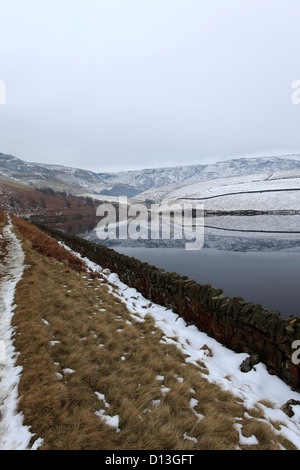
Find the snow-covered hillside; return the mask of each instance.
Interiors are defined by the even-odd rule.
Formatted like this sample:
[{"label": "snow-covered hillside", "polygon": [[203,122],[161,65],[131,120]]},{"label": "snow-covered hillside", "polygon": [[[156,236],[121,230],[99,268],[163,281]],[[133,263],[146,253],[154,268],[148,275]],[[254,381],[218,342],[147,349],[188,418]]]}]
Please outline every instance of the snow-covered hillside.
[{"label": "snow-covered hillside", "polygon": [[83,191],[96,191],[100,187],[106,187],[102,179],[95,173],[86,170],[82,170],[58,165],[48,165],[36,163],[26,162],[20,159],[10,155],[5,155],[0,153],[0,178],[16,181],[21,183],[30,184],[39,187],[48,187],[59,191],[63,190],[75,194],[79,194]]},{"label": "snow-covered hillside", "polygon": [[202,202],[206,210],[217,211],[237,211],[247,210],[270,211],[300,210],[300,169],[271,172],[266,171],[259,173],[249,175],[225,177],[200,182],[192,184],[176,185],[149,190],[137,196],[135,199],[140,201],[149,200],[157,203],[175,201],[175,200],[188,201],[192,200]]},{"label": "snow-covered hillside", "polygon": [[184,185],[197,183],[203,181],[226,177],[250,175],[264,172],[269,175],[278,171],[285,171],[296,170],[300,175],[300,155],[293,156],[273,157],[257,157],[239,158],[203,165],[193,165],[173,167],[151,169],[123,172],[113,174],[101,175],[106,178],[109,178],[112,184],[121,183],[147,189],[173,185]]},{"label": "snow-covered hillside", "polygon": [[[271,180],[284,173],[288,179],[287,186],[290,182],[289,173],[300,176],[300,155],[275,156],[239,158],[202,165],[194,165],[160,168],[154,168],[132,171],[127,171],[112,173],[98,173],[81,169],[62,166],[27,162],[13,156],[0,153],[0,178],[8,179],[40,187],[50,187],[56,190],[64,190],[71,193],[82,194],[82,193],[99,194],[103,191],[117,197],[122,189],[122,195],[126,194],[130,197],[134,194],[141,193],[151,189],[177,185],[182,186],[191,185],[223,178],[242,177],[260,174]],[[199,192],[196,187],[193,192]]]}]

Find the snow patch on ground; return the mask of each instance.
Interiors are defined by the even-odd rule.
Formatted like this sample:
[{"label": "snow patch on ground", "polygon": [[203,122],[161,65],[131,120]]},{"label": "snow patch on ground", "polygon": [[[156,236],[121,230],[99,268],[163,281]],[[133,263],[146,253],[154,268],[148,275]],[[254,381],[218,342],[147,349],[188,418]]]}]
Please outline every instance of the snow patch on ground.
[{"label": "snow patch on ground", "polygon": [[[95,412],[95,415],[99,417],[101,420],[105,422],[105,424],[115,429],[116,433],[120,432],[119,424],[120,420],[119,415],[109,416],[111,415],[106,414],[106,410],[105,409],[101,409],[101,410]],[[98,392],[94,392],[100,401],[102,401],[106,409],[110,407],[110,406],[106,400],[105,395]]]}]

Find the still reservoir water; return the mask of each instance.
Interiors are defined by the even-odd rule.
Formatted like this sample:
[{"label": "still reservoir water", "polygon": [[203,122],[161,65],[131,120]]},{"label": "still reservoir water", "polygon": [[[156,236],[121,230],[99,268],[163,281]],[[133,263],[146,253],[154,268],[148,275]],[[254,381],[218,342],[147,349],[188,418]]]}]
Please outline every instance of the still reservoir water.
[{"label": "still reservoir water", "polygon": [[[201,284],[210,284],[215,288],[222,289],[225,295],[232,297],[237,296],[241,297],[246,301],[260,304],[265,309],[278,310],[284,318],[293,315],[300,317],[300,215],[293,215],[224,216],[205,217],[204,248],[197,250],[184,250],[184,244],[146,240],[111,240],[105,244],[117,251],[163,269],[169,272],[174,272],[192,279]],[[97,237],[94,230],[89,229],[79,235],[96,243],[102,243]]]},{"label": "still reservoir water", "polygon": [[179,248],[149,248],[113,247],[119,252],[164,269],[170,272],[176,272],[181,275],[187,276],[202,284],[210,284],[216,288],[221,288],[229,297],[239,296],[250,302],[261,304],[263,308],[277,310],[285,317],[291,315],[300,316],[300,252],[282,252],[278,251],[264,252],[246,252],[219,250],[212,248],[205,248],[201,250],[189,251]]}]

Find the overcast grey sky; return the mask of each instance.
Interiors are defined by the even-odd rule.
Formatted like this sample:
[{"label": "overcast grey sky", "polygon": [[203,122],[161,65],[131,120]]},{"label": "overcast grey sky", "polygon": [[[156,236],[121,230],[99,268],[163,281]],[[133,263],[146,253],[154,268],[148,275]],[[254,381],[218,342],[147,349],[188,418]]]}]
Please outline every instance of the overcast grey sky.
[{"label": "overcast grey sky", "polygon": [[210,162],[240,155],[300,152],[300,105],[292,104],[292,82],[300,79],[300,0],[0,0],[0,79],[6,83],[6,105],[0,105],[0,152],[11,154],[28,161],[68,165],[100,172]]}]

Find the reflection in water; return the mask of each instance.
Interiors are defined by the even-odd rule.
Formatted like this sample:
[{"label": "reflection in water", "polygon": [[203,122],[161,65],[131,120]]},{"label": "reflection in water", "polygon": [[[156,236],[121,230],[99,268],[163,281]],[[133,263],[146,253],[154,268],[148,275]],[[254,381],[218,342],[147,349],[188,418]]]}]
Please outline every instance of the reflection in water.
[{"label": "reflection in water", "polygon": [[[109,241],[102,243],[115,249],[120,252],[169,271],[185,275],[202,284],[210,284],[214,287],[223,289],[224,293],[230,297],[239,296],[250,302],[259,303],[265,308],[280,311],[283,316],[295,315],[300,317],[300,301],[299,290],[300,268],[300,216],[268,216],[240,217],[236,216],[218,217],[209,217],[205,219],[205,240],[203,249],[190,251],[184,250],[184,243],[178,240],[169,241],[155,240],[121,240]],[[100,243],[94,230],[90,231],[83,231],[78,235],[96,243]]]}]

